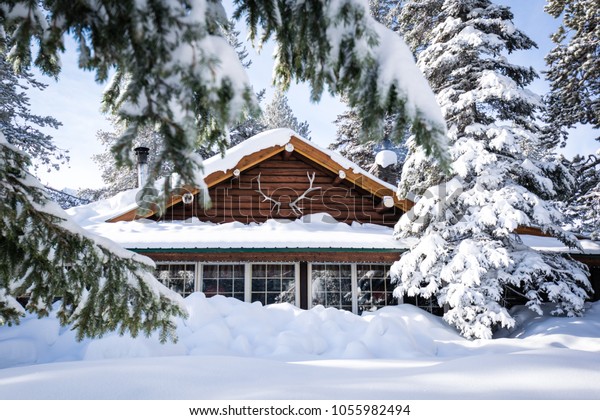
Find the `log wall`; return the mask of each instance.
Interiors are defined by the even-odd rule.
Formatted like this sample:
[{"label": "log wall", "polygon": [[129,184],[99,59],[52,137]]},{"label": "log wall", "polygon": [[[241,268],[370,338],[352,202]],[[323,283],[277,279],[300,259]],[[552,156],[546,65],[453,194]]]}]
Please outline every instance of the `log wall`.
[{"label": "log wall", "polygon": [[[242,172],[239,177],[233,177],[220,183],[209,189],[212,204],[211,208],[204,208],[197,198],[191,204],[178,203],[167,210],[163,218],[167,220],[184,220],[191,217],[215,223],[225,223],[235,221],[247,224],[253,222],[261,223],[269,219],[296,219],[303,215],[326,212],[338,221],[350,224],[355,221],[362,223],[371,223],[393,227],[403,212],[396,207],[384,208],[381,203],[382,199],[362,189],[349,181],[336,179],[337,175],[296,153],[289,155],[282,152]],[[314,176],[312,187],[316,189],[306,194],[306,198],[298,201],[295,213],[291,204],[310,188],[310,179]],[[259,191],[267,196],[274,201],[267,200]]]}]

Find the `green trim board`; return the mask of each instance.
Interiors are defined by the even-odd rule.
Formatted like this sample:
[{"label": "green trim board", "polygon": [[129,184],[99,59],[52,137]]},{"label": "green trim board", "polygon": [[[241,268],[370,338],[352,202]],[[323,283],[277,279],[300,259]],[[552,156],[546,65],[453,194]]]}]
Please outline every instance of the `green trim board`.
[{"label": "green trim board", "polygon": [[394,248],[313,248],[126,248],[130,251],[141,253],[246,253],[250,252],[263,253],[307,252],[318,252],[339,253],[343,252],[366,253],[399,252],[404,252],[408,249]]}]

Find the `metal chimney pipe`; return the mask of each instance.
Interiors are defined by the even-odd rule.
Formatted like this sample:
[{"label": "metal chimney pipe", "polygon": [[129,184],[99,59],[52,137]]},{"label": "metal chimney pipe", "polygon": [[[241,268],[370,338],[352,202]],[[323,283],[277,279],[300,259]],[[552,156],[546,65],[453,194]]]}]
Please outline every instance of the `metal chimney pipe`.
[{"label": "metal chimney pipe", "polygon": [[144,186],[147,180],[148,176],[148,162],[149,148],[145,147],[138,147],[133,150],[137,158],[137,163],[138,185],[138,189]]}]

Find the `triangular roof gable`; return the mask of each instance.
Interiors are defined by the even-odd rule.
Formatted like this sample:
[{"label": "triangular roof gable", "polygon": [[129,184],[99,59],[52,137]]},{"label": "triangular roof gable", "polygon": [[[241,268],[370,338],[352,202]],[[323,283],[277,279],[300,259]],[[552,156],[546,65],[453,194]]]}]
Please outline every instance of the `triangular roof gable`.
[{"label": "triangular roof gable", "polygon": [[[206,173],[204,180],[206,187],[210,188],[235,176],[236,171],[242,172],[284,151],[295,152],[307,159],[335,174],[340,174],[349,182],[377,197],[382,198],[386,196],[394,198],[394,207],[406,212],[415,204],[407,199],[401,200],[396,197],[394,186],[379,179],[362,169],[352,162],[333,151],[321,148],[314,144],[300,137],[292,131],[287,129],[278,129],[265,132],[253,137],[228,150],[223,158],[219,155],[206,160],[204,166]],[[156,213],[152,212],[142,215],[138,215],[138,207],[134,207],[124,213],[107,220],[107,222],[130,221],[135,219],[151,217]],[[182,201],[182,196],[177,196],[170,199],[166,206],[168,208]],[[194,194],[198,193],[199,189],[191,189]]]}]

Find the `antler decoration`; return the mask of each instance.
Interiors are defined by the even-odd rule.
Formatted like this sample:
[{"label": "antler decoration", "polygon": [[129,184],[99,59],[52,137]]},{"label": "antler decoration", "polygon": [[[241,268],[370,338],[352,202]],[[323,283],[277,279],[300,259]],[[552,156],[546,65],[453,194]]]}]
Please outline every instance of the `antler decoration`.
[{"label": "antler decoration", "polygon": [[302,209],[299,208],[298,205],[299,202],[304,199],[313,200],[315,197],[307,197],[308,194],[313,191],[320,190],[322,187],[314,187],[313,189],[313,184],[316,174],[314,171],[311,177],[307,171],[307,176],[310,182],[309,187],[306,191],[292,202],[289,205],[292,210],[297,217],[303,214]]},{"label": "antler decoration", "polygon": [[[322,189],[319,187],[313,187],[313,183],[317,174],[314,171],[311,177],[307,171],[307,176],[309,180],[309,188],[292,202],[289,203],[289,207],[296,216],[299,216],[303,214],[302,210],[298,205],[299,202],[305,199],[313,201],[314,197],[307,197],[308,194],[314,191]],[[257,178],[258,190],[254,190],[258,193],[263,196],[263,202],[269,201],[273,203],[271,210],[272,212],[276,210],[276,214],[280,213],[282,203],[267,195],[263,192],[261,186],[260,182],[260,178],[261,174],[259,174]]]},{"label": "antler decoration", "polygon": [[274,203],[270,211],[274,211],[276,208],[277,210],[277,214],[279,214],[281,206],[281,202],[278,201],[268,196],[263,192],[262,191],[260,183],[260,178],[261,174],[259,174],[257,178],[258,187],[259,189],[255,191],[262,195],[264,198],[263,202],[268,201]]}]

